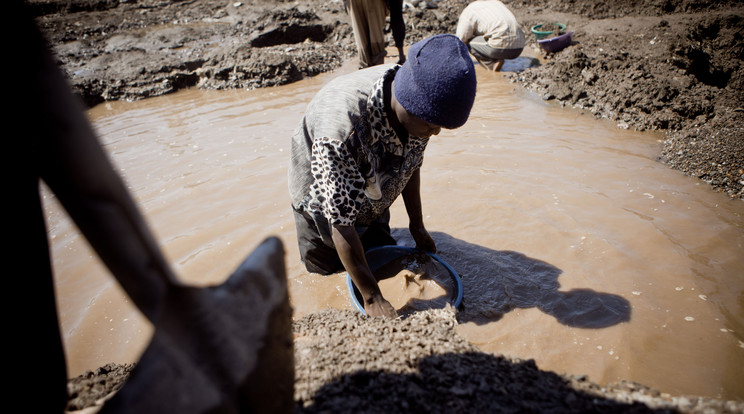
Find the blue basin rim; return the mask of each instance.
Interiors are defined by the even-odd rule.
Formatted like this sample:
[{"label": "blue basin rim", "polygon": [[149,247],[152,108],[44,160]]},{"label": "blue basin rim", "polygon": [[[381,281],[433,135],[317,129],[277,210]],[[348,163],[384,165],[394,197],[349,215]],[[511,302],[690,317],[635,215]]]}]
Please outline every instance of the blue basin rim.
[{"label": "blue basin rim", "polygon": [[[455,281],[456,285],[455,287],[457,295],[453,305],[456,309],[461,305],[463,297],[463,288],[461,279],[457,272],[445,261],[435,254],[426,252],[432,258],[443,265],[448,271]],[[355,293],[356,288],[349,274],[347,272],[346,277],[347,286],[351,299],[352,305],[355,309],[363,314],[366,314],[363,305],[358,300]],[[421,251],[413,247],[401,246],[380,246],[368,250],[367,253],[383,249],[392,249],[399,250],[405,253],[411,254],[419,252]]]}]

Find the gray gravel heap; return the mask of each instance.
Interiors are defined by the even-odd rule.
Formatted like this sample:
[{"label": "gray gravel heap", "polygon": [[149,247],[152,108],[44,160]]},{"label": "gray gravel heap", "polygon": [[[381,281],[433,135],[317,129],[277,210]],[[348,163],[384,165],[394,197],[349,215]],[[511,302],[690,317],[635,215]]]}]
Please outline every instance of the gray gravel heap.
[{"label": "gray gravel heap", "polygon": [[524,360],[484,353],[456,334],[456,311],[448,308],[422,312],[392,321],[379,318],[369,318],[355,311],[330,309],[312,314],[294,323],[296,377],[295,388],[296,412],[318,413],[341,412],[370,413],[435,413],[538,412],[542,413],[597,412],[607,413],[744,412],[744,403],[728,402],[711,399],[667,396],[639,384],[625,382],[608,387],[602,387],[589,381],[583,376],[566,376],[539,369],[533,360]]}]

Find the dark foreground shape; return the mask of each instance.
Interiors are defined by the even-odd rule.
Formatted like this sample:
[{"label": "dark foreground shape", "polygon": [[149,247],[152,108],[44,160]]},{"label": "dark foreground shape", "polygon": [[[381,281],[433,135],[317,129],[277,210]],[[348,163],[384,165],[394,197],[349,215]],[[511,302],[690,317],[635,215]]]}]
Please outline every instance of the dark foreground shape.
[{"label": "dark foreground shape", "polygon": [[253,412],[290,413],[293,408],[294,374],[291,316],[284,263],[284,248],[279,238],[271,237],[258,246],[222,285],[203,288],[186,287],[173,290],[167,298],[163,317],[157,325],[152,340],[124,387],[105,404],[100,413],[219,413]]}]

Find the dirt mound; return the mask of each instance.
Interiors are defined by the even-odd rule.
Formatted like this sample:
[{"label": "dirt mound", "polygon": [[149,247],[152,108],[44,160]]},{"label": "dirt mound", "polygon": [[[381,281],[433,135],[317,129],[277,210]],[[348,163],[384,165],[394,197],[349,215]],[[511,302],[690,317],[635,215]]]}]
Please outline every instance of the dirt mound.
[{"label": "dirt mound", "polygon": [[[295,342],[295,413],[357,412],[361,413],[454,412],[573,412],[630,413],[737,413],[744,411],[744,403],[696,397],[673,397],[633,382],[622,382],[602,387],[581,376],[566,376],[539,369],[532,360],[515,359],[483,353],[455,333],[456,314],[452,307],[415,313],[409,317],[392,320],[369,318],[356,311],[327,309],[307,316],[293,323]],[[110,364],[70,380],[69,387],[73,396],[68,407],[70,411],[100,406],[110,392],[118,390],[126,380],[133,366]]]}]

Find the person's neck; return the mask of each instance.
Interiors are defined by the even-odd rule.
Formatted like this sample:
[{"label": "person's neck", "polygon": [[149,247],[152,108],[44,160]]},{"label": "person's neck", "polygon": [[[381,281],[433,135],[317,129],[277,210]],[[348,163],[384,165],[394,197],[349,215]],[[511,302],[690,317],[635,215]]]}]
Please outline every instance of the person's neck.
[{"label": "person's neck", "polygon": [[393,107],[392,101],[394,96],[394,79],[390,79],[384,82],[383,89],[384,108],[390,125],[396,133],[403,143],[408,139],[409,134],[398,118],[397,114]]}]

